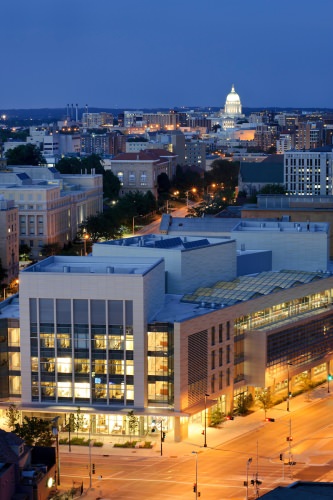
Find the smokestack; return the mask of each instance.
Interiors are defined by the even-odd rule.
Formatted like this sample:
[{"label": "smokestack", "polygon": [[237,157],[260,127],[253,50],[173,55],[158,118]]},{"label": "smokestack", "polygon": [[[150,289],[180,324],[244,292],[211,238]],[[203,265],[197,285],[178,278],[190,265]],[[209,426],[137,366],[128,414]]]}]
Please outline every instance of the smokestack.
[{"label": "smokestack", "polygon": [[76,104],[76,122],[78,122],[78,104]]},{"label": "smokestack", "polygon": [[73,120],[74,114],[74,106],[72,103],[71,108],[71,120]]}]

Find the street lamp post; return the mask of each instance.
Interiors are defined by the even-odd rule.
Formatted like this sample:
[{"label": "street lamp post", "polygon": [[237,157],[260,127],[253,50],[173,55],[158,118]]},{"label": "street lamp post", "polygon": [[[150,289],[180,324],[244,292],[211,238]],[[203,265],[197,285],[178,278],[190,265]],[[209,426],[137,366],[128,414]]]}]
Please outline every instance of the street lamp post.
[{"label": "street lamp post", "polygon": [[292,366],[292,364],[293,363],[289,362],[287,364],[287,392],[288,390],[287,399],[287,411],[290,411],[290,381],[289,366]]},{"label": "street lamp post", "polygon": [[206,436],[207,426],[207,397],[209,397],[209,394],[205,393],[205,406],[204,423],[204,447],[207,447],[207,440]]},{"label": "street lamp post", "polygon": [[252,457],[247,460],[246,471],[246,500],[248,500],[248,485],[249,469],[250,465],[252,461]]},{"label": "street lamp post", "polygon": [[60,486],[60,466],[59,445],[59,429],[58,422],[59,416],[58,416],[53,419],[52,420],[52,432],[56,439],[56,477],[57,475],[56,484]]},{"label": "street lamp post", "polygon": [[84,248],[84,254],[86,257],[87,253],[87,241],[89,238],[89,236],[86,232],[83,236]]},{"label": "street lamp post", "polygon": [[194,454],[195,454],[196,459],[195,466],[195,481],[194,488],[195,496],[196,500],[198,499],[198,453],[195,451],[191,452]]},{"label": "street lamp post", "polygon": [[189,194],[190,192],[195,193],[196,193],[197,189],[196,191],[196,188],[192,188],[192,189],[185,192],[186,198],[186,206],[188,210],[189,204]]},{"label": "street lamp post", "polygon": [[91,490],[92,486],[92,469],[91,452],[91,445],[90,434],[90,430],[89,433],[89,487]]},{"label": "street lamp post", "polygon": [[135,215],[134,217],[133,215],[132,222],[132,234],[135,235],[135,219],[142,216],[140,215]]}]

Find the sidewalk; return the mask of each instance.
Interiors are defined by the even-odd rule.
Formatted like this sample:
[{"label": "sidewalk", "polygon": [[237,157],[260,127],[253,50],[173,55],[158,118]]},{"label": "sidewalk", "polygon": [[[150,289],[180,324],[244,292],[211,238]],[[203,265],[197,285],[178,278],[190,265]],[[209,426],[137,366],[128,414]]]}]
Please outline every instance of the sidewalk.
[{"label": "sidewalk", "polygon": [[[207,448],[214,448],[265,425],[270,425],[264,419],[264,411],[259,409],[248,415],[243,417],[235,417],[234,420],[226,421],[218,428],[207,427],[207,434],[206,436]],[[189,436],[181,442],[176,443],[173,439],[173,432],[167,432],[165,440],[163,444],[163,457],[178,457],[191,455],[193,451],[200,449],[204,449],[204,436],[202,435],[203,427],[199,424],[191,424],[189,430]],[[103,448],[91,448],[92,455],[107,455],[156,457],[160,457],[160,435],[158,432],[155,437],[149,436],[145,439],[156,443],[152,449],[141,449],[115,448],[114,444],[128,439],[128,437],[110,436],[98,436],[97,439],[104,442]],[[327,390],[327,386],[322,384],[314,389],[309,393],[304,393],[295,397],[291,398],[289,404],[290,412],[287,414],[287,403],[286,401],[274,407],[267,412],[267,416],[276,420],[292,413],[297,410],[311,406],[320,400],[330,396]],[[76,453],[85,454],[87,453],[86,447],[72,446],[72,450]],[[68,452],[68,445],[60,445],[61,454]]]}]

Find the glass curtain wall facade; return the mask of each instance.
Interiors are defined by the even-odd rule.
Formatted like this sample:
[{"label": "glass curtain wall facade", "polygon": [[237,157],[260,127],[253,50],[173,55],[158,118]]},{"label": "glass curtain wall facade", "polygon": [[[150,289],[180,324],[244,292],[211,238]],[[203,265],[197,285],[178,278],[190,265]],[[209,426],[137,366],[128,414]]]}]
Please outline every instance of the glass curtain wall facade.
[{"label": "glass curtain wall facade", "polygon": [[173,406],[174,400],[174,353],[173,326],[169,324],[156,324],[148,325],[147,339],[148,359],[148,406]]},{"label": "glass curtain wall facade", "polygon": [[30,299],[30,331],[32,386],[32,401],[50,401],[61,403],[111,405],[134,405],[134,373],[133,306],[132,301],[119,300],[42,299]]}]

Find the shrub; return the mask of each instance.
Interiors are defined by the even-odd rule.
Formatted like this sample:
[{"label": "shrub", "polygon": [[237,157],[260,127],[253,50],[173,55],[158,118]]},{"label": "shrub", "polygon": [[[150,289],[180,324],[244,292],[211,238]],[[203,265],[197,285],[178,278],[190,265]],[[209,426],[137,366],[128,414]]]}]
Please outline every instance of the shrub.
[{"label": "shrub", "polygon": [[221,410],[217,409],[211,413],[210,424],[211,427],[217,426],[225,420],[225,416],[223,412]]},{"label": "shrub", "polygon": [[94,447],[102,447],[104,443],[100,441],[95,441],[93,444]]},{"label": "shrub", "polygon": [[145,441],[143,448],[152,448],[152,445],[150,441]]},{"label": "shrub", "polygon": [[123,443],[116,443],[115,442],[114,447],[125,448],[135,448],[137,441],[131,441],[133,442],[127,441]]}]

